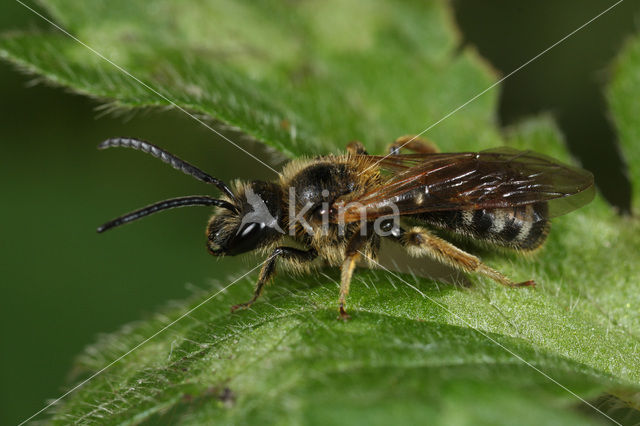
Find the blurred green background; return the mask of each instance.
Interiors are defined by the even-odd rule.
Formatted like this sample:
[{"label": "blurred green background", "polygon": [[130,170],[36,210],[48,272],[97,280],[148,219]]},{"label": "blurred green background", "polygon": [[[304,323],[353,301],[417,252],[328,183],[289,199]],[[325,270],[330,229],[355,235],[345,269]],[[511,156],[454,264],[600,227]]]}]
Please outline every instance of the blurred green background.
[{"label": "blurred green background", "polygon": [[[204,227],[209,213],[206,208],[181,210],[152,217],[133,226],[102,235],[95,234],[95,227],[108,219],[151,202],[175,196],[210,193],[211,188],[173,170],[153,158],[127,150],[99,152],[94,147],[108,136],[133,136],[150,140],[222,179],[270,177],[254,161],[180,112],[147,112],[114,117],[100,113],[97,102],[40,84],[0,61],[0,114],[2,149],[0,179],[4,198],[0,221],[2,228],[2,338],[0,381],[4,398],[0,398],[0,424],[17,423],[43,407],[45,400],[59,396],[75,355],[99,333],[112,331],[126,323],[141,318],[169,300],[190,295],[189,286],[206,287],[214,269],[217,276],[241,274],[243,261],[231,258],[215,261],[204,250]],[[595,170],[606,197],[623,211],[628,210],[629,194],[623,159],[617,154],[615,133],[607,121],[606,105],[600,91],[607,77],[605,70],[626,37],[636,30],[638,5],[629,1],[505,83],[496,121],[508,125],[525,116],[551,110],[557,117],[572,150],[588,168]],[[612,3],[603,1],[531,2],[529,7],[519,2],[456,0],[454,18],[461,24],[464,43],[473,44],[498,69],[508,73]],[[0,31],[49,27],[17,2],[10,1],[0,4]],[[583,135],[598,140],[598,145],[586,146]]]}]

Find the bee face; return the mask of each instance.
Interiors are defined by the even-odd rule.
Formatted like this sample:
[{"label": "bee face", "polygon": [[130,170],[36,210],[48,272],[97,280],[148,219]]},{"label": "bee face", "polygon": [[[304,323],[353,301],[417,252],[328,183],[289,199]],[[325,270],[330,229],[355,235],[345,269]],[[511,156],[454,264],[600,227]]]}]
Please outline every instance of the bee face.
[{"label": "bee face", "polygon": [[219,256],[229,254],[229,250],[230,244],[239,227],[240,221],[240,215],[234,212],[220,209],[220,211],[213,215],[210,220],[207,227],[207,243],[208,251],[215,256]]},{"label": "bee face", "polygon": [[235,210],[219,209],[209,222],[207,229],[208,246],[209,252],[216,256],[223,255],[238,255],[265,246],[279,237],[282,231],[279,222],[281,214],[280,189],[277,185],[259,181],[254,181],[244,185],[240,184],[235,198],[238,205]]}]

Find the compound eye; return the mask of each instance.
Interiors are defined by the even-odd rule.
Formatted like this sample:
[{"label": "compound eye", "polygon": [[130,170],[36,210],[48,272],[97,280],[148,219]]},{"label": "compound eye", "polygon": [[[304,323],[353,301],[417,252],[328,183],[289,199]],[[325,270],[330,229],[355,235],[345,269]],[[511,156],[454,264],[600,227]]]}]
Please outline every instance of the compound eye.
[{"label": "compound eye", "polygon": [[230,254],[238,254],[253,250],[257,247],[266,226],[264,223],[251,222],[244,225],[229,244],[228,250]]},{"label": "compound eye", "polygon": [[252,222],[254,223],[249,223],[244,226],[243,227],[238,234],[240,238],[251,238],[251,236],[257,234],[261,228],[260,224],[258,223]]}]

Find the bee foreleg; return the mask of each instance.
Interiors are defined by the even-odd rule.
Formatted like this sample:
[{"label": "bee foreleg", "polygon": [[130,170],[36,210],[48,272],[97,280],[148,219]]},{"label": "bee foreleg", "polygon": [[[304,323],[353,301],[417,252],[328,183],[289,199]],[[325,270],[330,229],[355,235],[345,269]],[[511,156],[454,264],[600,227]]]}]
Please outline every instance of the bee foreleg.
[{"label": "bee foreleg", "polygon": [[468,273],[475,273],[488,277],[502,285],[509,287],[516,287],[535,286],[535,282],[531,280],[518,283],[514,282],[498,271],[482,263],[480,259],[458,248],[452,244],[432,234],[424,228],[416,227],[402,233],[400,240],[410,255],[417,257],[426,255],[436,259],[453,267]]},{"label": "bee foreleg", "polygon": [[349,292],[350,284],[355,267],[358,260],[361,256],[361,250],[369,240],[369,236],[358,231],[351,238],[347,244],[347,247],[345,251],[345,259],[341,267],[341,280],[339,300],[339,310],[340,318],[347,321],[350,317],[345,310],[346,298]]},{"label": "bee foreleg", "polygon": [[276,262],[278,258],[292,260],[296,260],[302,262],[308,262],[313,260],[317,257],[317,253],[315,249],[304,250],[288,247],[276,247],[261,269],[258,280],[255,287],[253,297],[247,302],[232,306],[230,311],[233,312],[239,309],[248,309],[260,296],[264,287],[276,273]]},{"label": "bee foreleg", "polygon": [[397,139],[387,148],[390,155],[398,155],[401,149],[406,149],[423,154],[431,154],[440,152],[437,146],[432,142],[426,139],[417,136],[407,135],[406,136],[402,136]]}]

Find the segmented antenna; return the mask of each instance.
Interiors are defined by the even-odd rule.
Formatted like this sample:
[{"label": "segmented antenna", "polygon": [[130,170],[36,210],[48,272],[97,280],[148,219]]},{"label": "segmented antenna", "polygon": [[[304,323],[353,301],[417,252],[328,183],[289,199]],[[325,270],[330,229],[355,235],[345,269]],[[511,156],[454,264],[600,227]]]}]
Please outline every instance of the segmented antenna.
[{"label": "segmented antenna", "polygon": [[158,202],[132,212],[126,214],[108,222],[97,228],[97,232],[100,233],[136,220],[163,210],[188,206],[215,206],[228,209],[232,211],[236,211],[235,207],[227,201],[216,199],[206,196],[188,196],[184,197],[174,198]]},{"label": "segmented antenna", "polygon": [[222,191],[231,199],[235,201],[236,199],[230,188],[222,181],[211,176],[198,168],[155,145],[144,141],[132,138],[120,138],[111,138],[106,140],[98,145],[98,149],[106,149],[112,147],[123,147],[135,149],[149,154],[172,166],[174,168],[203,182],[212,184],[216,186]]}]

